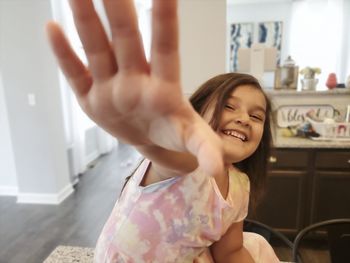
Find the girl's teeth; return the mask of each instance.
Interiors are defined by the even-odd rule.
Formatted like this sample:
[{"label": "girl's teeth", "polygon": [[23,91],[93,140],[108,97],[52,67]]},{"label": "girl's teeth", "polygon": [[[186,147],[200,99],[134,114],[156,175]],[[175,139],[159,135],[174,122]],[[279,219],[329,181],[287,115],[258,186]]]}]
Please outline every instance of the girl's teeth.
[{"label": "girl's teeth", "polygon": [[245,136],[237,132],[233,131],[226,131],[224,132],[227,136],[228,135],[241,139],[243,141],[245,140]]}]

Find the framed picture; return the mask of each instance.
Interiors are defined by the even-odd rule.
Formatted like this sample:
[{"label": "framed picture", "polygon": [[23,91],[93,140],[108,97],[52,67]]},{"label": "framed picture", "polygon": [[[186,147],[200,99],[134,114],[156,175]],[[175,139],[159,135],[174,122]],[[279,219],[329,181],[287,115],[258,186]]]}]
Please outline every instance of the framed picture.
[{"label": "framed picture", "polygon": [[253,42],[254,23],[233,23],[235,24],[231,24],[230,33],[230,61],[229,63],[231,72],[237,71],[238,65],[238,60],[237,56],[239,47],[240,48],[250,48]]},{"label": "framed picture", "polygon": [[280,65],[281,61],[281,52],[282,38],[283,22],[281,21],[274,21],[270,22],[262,22],[258,23],[258,42],[260,43],[264,43],[266,47],[275,47],[277,50],[277,66]]}]

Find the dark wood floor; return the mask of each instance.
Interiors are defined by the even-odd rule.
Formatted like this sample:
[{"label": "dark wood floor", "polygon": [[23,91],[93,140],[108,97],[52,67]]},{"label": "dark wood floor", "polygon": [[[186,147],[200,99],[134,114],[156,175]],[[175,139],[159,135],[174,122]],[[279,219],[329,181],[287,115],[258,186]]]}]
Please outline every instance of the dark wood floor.
[{"label": "dark wood floor", "polygon": [[130,172],[132,165],[128,165],[130,161],[135,162],[139,157],[132,147],[120,144],[111,154],[101,157],[92,168],[82,175],[74,193],[58,206],[50,205],[40,205],[16,204],[16,197],[0,197],[0,263],[41,263],[50,253],[53,249],[59,245],[64,245],[94,247],[100,232],[112,209],[115,202],[118,197],[125,178]]},{"label": "dark wood floor", "polygon": [[[330,256],[328,250],[328,249],[319,246],[315,243],[311,242],[306,243],[308,244],[304,244],[300,247],[299,254],[301,258],[303,263],[331,263]],[[292,261],[292,250],[281,243],[276,243],[276,241],[273,245],[274,250],[276,254],[281,261],[290,262]]]}]

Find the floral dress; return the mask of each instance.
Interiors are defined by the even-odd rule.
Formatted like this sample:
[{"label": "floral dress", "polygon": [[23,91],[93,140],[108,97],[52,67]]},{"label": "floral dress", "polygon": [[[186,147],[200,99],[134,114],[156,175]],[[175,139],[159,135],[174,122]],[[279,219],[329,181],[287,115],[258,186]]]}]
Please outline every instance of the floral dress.
[{"label": "floral dress", "polygon": [[187,175],[170,178],[144,187],[140,185],[150,163],[145,159],[128,182],[103,229],[96,246],[95,255],[95,262],[101,263],[112,262],[141,262],[164,263],[168,262],[179,263],[193,262],[198,257],[204,259],[200,262],[205,262],[208,253],[207,248],[214,242],[220,239],[232,223],[242,221],[247,214],[250,184],[246,174],[233,171],[229,171],[229,190],[226,199],[222,197],[214,178],[208,176],[199,169]]}]

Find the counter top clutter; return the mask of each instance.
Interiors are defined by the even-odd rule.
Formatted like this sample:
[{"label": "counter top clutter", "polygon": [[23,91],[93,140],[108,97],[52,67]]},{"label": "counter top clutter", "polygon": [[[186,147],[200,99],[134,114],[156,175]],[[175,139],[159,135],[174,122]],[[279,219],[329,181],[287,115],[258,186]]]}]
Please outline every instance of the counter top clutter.
[{"label": "counter top clutter", "polygon": [[331,92],[307,92],[304,96],[300,96],[301,92],[297,92],[269,93],[272,101],[274,114],[273,123],[273,142],[275,147],[280,148],[350,148],[350,90],[346,89],[341,91]]},{"label": "counter top clutter", "polygon": [[[350,148],[350,122],[343,122],[341,119],[339,122],[335,122],[333,118],[329,118],[335,115],[335,109],[329,105],[290,105],[281,107],[277,110],[276,119],[276,124],[273,133],[274,134],[273,139],[274,147],[281,148]],[[318,121],[316,115],[313,119],[309,117],[310,113],[315,115],[315,111],[320,118]],[[329,123],[322,121],[326,119]],[[350,110],[350,106],[348,106],[348,111]],[[348,112],[347,117],[348,118],[349,112]]]}]

